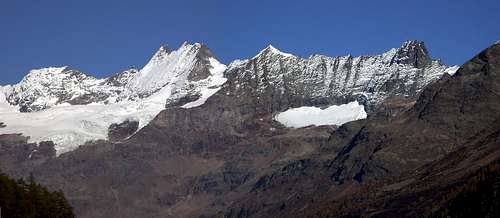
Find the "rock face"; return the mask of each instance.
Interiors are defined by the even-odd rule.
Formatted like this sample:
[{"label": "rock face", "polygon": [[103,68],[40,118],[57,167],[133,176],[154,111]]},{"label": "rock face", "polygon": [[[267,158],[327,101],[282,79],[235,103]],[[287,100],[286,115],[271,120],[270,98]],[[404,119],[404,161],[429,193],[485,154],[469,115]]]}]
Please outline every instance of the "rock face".
[{"label": "rock face", "polygon": [[269,95],[273,101],[265,103],[273,110],[282,110],[290,107],[318,105],[327,105],[347,103],[354,100],[361,102],[370,110],[375,106],[379,104],[389,97],[398,96],[415,98],[426,85],[435,80],[449,70],[453,71],[438,61],[432,61],[423,43],[418,41],[407,41],[400,48],[394,49],[380,55],[355,57],[351,56],[333,57],[328,57],[320,55],[314,55],[305,59],[278,51],[275,47],[269,46],[252,59],[235,62],[229,66],[226,75],[230,81],[238,82],[233,91],[237,95],[250,92],[254,95]]},{"label": "rock face", "polygon": [[51,158],[56,156],[56,151],[54,147],[54,143],[50,141],[43,141],[45,142],[40,142],[37,148],[31,153],[29,158],[33,160],[36,160],[44,158]]},{"label": "rock face", "polygon": [[109,127],[108,132],[108,139],[111,141],[119,141],[123,140],[127,138],[137,131],[139,126],[139,121],[127,120],[119,124],[113,124]]},{"label": "rock face", "polygon": [[0,171],[4,173],[17,177],[22,177],[27,176],[34,166],[41,164],[50,159],[55,157],[55,153],[54,144],[49,141],[39,143],[41,144],[28,143],[28,138],[19,134],[2,134],[0,137],[0,160],[1,158]]},{"label": "rock face", "polygon": [[396,52],[395,56],[393,56],[391,60],[391,64],[400,64],[413,66],[413,67],[422,69],[429,65],[432,61],[426,48],[422,42],[414,41],[409,41],[404,43],[402,47]]}]

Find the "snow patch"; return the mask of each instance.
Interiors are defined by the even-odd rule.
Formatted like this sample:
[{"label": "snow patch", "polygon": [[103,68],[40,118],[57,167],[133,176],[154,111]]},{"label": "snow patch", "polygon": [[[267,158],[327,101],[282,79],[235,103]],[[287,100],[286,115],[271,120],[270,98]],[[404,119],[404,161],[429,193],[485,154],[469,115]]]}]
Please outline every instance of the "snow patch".
[{"label": "snow patch", "polygon": [[359,104],[356,100],[347,104],[338,105],[334,105],[327,108],[323,109],[316,107],[312,107],[304,106],[306,107],[293,108],[281,113],[277,114],[274,119],[287,127],[298,128],[313,125],[319,126],[320,125],[341,125],[348,122],[367,118],[367,114],[364,109],[364,106]]},{"label": "snow patch", "polygon": [[455,65],[455,66],[450,67],[446,69],[445,68],[445,73],[449,74],[450,75],[454,75],[460,67]]}]

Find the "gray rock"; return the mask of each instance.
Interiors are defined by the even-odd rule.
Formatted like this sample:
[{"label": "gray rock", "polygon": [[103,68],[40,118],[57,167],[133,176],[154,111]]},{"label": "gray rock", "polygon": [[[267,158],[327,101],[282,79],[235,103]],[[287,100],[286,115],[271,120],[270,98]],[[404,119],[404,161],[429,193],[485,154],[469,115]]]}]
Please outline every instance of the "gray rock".
[{"label": "gray rock", "polygon": [[139,126],[139,122],[137,121],[131,120],[127,120],[123,122],[118,124],[112,124],[108,129],[108,139],[111,141],[121,141],[126,139],[136,132],[137,131]]}]

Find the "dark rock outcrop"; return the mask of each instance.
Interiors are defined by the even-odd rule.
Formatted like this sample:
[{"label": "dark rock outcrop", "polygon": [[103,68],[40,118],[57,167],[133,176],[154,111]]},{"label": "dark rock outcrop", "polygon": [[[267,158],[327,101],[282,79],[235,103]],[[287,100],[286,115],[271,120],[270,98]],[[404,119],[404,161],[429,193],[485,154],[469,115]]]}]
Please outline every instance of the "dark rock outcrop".
[{"label": "dark rock outcrop", "polygon": [[138,130],[139,125],[138,121],[131,120],[127,120],[123,122],[118,124],[112,124],[108,129],[108,139],[111,141],[121,141],[129,137]]},{"label": "dark rock outcrop", "polygon": [[411,65],[417,68],[423,68],[431,63],[432,60],[423,42],[414,40],[408,41],[404,43],[402,47],[398,50],[396,54],[391,61],[391,63]]},{"label": "dark rock outcrop", "polygon": [[34,160],[48,158],[52,158],[56,156],[56,151],[54,147],[55,146],[53,142],[51,141],[45,141],[39,143],[37,148],[31,153],[30,158],[30,159]]}]

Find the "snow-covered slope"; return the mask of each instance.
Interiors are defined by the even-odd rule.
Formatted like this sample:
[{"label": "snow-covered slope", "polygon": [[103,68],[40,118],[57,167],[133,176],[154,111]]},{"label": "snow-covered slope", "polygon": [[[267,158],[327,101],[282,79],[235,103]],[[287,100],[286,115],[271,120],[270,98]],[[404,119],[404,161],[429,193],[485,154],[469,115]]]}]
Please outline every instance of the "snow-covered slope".
[{"label": "snow-covered slope", "polygon": [[220,63],[205,46],[197,43],[192,45],[185,43],[177,50],[170,53],[162,46],[145,67],[138,72],[134,68],[104,79],[97,79],[67,67],[32,70],[20,83],[13,86],[0,87],[0,121],[7,126],[0,129],[0,134],[15,133],[21,133],[31,137],[29,142],[52,141],[56,142],[56,149],[58,154],[70,151],[90,140],[106,139],[108,135],[108,129],[111,124],[131,120],[139,121],[139,129],[148,124],[167,105],[179,105],[188,108],[202,105],[206,99],[219,90],[226,80],[223,75],[226,66]]},{"label": "snow-covered slope", "polygon": [[347,104],[337,105],[331,106],[324,109],[316,107],[310,107],[306,106],[297,108],[292,108],[283,112],[279,113],[275,116],[275,120],[279,122],[288,127],[298,128],[313,125],[319,126],[320,125],[337,125],[339,126],[345,123],[356,120],[365,119],[367,115],[364,109],[364,106],[360,104],[356,101]]},{"label": "snow-covered slope", "polygon": [[[171,88],[173,96],[180,97],[186,93],[198,91],[192,89],[201,86],[206,83],[211,83],[213,75],[221,76],[226,67],[217,61],[207,47],[198,43],[190,45],[185,43],[177,50],[170,52],[166,47],[162,46],[145,66],[140,71],[137,76],[132,79],[128,86],[130,91],[139,96],[148,96],[160,89]],[[221,85],[217,83],[216,85]]]}]

